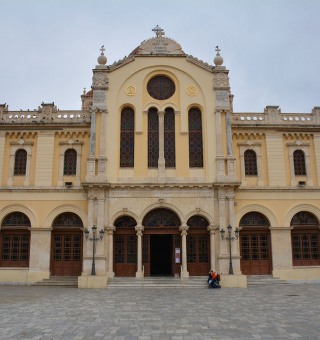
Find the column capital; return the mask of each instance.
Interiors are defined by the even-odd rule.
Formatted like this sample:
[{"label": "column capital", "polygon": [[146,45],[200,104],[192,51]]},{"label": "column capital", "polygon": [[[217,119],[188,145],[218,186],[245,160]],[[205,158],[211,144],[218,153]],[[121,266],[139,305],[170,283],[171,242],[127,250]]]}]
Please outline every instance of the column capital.
[{"label": "column capital", "polygon": [[107,231],[108,235],[112,235],[113,233],[116,229],[117,228],[113,225],[109,225],[105,228]]},{"label": "column capital", "polygon": [[213,223],[214,224],[210,224],[207,228],[207,229],[210,233],[211,234],[215,234],[216,231],[219,230],[219,226]]},{"label": "column capital", "polygon": [[140,225],[136,225],[135,228],[136,234],[137,236],[141,236],[144,230],[144,226]]},{"label": "column capital", "polygon": [[185,224],[184,224],[179,227],[179,231],[181,231],[181,235],[187,235],[187,232],[189,228],[190,227]]}]

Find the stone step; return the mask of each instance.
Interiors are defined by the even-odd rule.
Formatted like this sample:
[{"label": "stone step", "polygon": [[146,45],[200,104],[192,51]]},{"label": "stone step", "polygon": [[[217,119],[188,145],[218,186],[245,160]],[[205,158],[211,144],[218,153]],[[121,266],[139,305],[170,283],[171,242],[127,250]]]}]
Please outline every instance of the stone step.
[{"label": "stone step", "polygon": [[39,282],[34,283],[33,286],[54,286],[76,288],[78,287],[78,277],[76,276],[63,276],[59,277],[50,277],[49,279],[45,279]]},{"label": "stone step", "polygon": [[179,278],[157,277],[149,277],[141,279],[133,278],[129,277],[127,278],[119,277],[115,277],[117,278],[112,278],[108,280],[107,288],[152,288],[207,288],[206,277],[192,278],[182,280]]},{"label": "stone step", "polygon": [[290,283],[277,277],[273,277],[272,275],[248,275],[247,278],[247,286],[253,286],[270,285],[289,284],[291,284]]}]

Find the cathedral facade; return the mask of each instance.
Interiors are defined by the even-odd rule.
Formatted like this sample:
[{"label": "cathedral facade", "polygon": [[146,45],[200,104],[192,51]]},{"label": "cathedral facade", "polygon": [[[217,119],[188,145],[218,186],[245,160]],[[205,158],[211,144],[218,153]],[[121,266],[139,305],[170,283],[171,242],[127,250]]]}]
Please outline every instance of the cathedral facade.
[{"label": "cathedral facade", "polygon": [[105,287],[111,277],[179,276],[184,279],[193,276],[206,276],[210,268],[221,272],[225,287],[246,287],[247,275],[270,275],[287,280],[320,280],[320,107],[314,107],[310,113],[282,113],[278,106],[268,106],[259,113],[233,113],[233,96],[230,89],[229,75],[217,46],[213,66],[185,53],[177,42],[165,36],[163,30],[157,26],[154,30],[155,36],[143,42],[125,58],[108,66],[103,46],[93,73],[91,90],[81,95],[82,109],[69,111],[58,110],[54,103],[43,103],[34,111],[10,111],[5,103],[0,105],[0,283],[34,283],[53,276],[78,276],[79,287]]}]

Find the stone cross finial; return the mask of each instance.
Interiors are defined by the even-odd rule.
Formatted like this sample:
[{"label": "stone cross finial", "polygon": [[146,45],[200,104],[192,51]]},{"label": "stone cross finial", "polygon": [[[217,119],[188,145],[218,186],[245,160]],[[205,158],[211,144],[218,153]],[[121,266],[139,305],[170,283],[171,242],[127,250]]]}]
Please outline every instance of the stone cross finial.
[{"label": "stone cross finial", "polygon": [[104,45],[102,45],[101,49],[100,47],[101,55],[104,55],[104,51],[105,51]]},{"label": "stone cross finial", "polygon": [[163,37],[161,36],[165,34],[164,30],[157,25],[154,29],[151,30],[154,32],[155,32],[157,37]]},{"label": "stone cross finial", "polygon": [[86,93],[86,88],[84,86],[83,91],[84,96]]},{"label": "stone cross finial", "polygon": [[218,46],[217,45],[215,50],[217,53],[217,55],[221,55],[218,53],[222,50],[218,48],[220,47]]}]

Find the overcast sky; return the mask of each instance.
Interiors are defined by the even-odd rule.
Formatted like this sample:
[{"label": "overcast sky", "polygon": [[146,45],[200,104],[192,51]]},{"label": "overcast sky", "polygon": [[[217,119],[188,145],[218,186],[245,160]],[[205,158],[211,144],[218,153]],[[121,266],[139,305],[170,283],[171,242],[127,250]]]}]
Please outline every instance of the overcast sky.
[{"label": "overcast sky", "polygon": [[320,0],[114,0],[0,0],[0,103],[8,103],[9,110],[34,109],[43,102],[54,102],[59,109],[80,109],[83,86],[90,90],[92,73],[101,45],[105,45],[109,65],[127,55],[144,40],[154,36],[152,30],[157,24],[164,29],[166,36],[176,40],[185,52],[213,65],[215,45],[219,45],[226,66],[229,71],[231,90],[234,95],[234,112],[262,112],[266,105],[279,105],[283,112],[310,112],[314,106],[320,106]]}]

